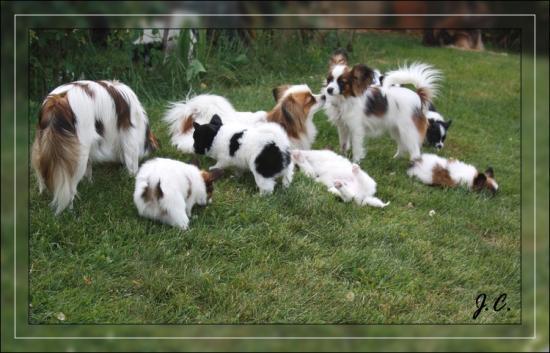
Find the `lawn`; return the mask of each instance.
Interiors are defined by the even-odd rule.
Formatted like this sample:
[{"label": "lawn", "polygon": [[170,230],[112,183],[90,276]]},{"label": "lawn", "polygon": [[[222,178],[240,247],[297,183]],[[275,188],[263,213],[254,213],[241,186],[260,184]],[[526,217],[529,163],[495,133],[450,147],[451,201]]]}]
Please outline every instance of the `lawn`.
[{"label": "lawn", "polygon": [[[135,182],[122,166],[114,164],[95,164],[92,183],[82,180],[74,209],[56,217],[48,206],[50,194],[39,195],[34,174],[31,178],[30,203],[30,323],[316,323],[520,323],[520,62],[519,54],[463,51],[447,48],[428,48],[421,45],[419,37],[403,34],[363,33],[356,35],[350,62],[364,62],[383,71],[417,60],[434,65],[445,74],[440,96],[434,101],[440,113],[454,122],[441,155],[460,159],[481,169],[493,165],[500,189],[496,197],[471,193],[461,189],[437,189],[422,184],[406,176],[407,161],[392,159],[396,146],[387,136],[367,141],[367,156],[360,164],[378,183],[378,197],[392,203],[384,210],[343,203],[299,172],[288,190],[278,186],[272,196],[260,197],[251,174],[229,175],[216,185],[213,204],[194,210],[190,230],[185,232],[139,217],[131,199]],[[241,84],[207,83],[195,91],[219,94],[228,98],[238,110],[269,110],[274,105],[271,88],[284,83],[307,83],[315,92],[320,90],[330,49],[311,46],[298,53],[299,59],[288,72],[271,70],[236,73],[248,76]],[[162,147],[154,155],[189,161],[194,157],[182,154],[170,145],[167,128],[160,120],[168,99],[148,98],[142,100]],[[313,148],[338,145],[337,133],[321,111],[313,118],[319,132]],[[492,299],[505,292],[508,311],[484,311],[474,322],[475,299],[480,292]],[[31,101],[30,125],[35,125],[39,101]],[[205,168],[215,161],[200,158]],[[159,79],[146,86],[153,92]],[[186,92],[174,92],[172,96],[182,98]]]}]

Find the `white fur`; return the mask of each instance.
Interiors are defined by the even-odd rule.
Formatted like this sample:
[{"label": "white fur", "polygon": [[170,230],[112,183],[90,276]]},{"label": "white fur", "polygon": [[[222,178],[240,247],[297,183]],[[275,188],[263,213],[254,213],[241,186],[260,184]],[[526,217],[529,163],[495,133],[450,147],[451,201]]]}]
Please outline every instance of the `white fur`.
[{"label": "white fur", "polygon": [[[393,85],[413,84],[417,88],[421,87],[425,89],[428,96],[431,100],[438,94],[438,82],[441,78],[441,73],[429,65],[422,63],[415,62],[408,66],[403,66],[398,69],[386,73],[383,84],[383,87],[389,87]],[[428,110],[426,106],[424,110]]]},{"label": "white fur", "polygon": [[[57,215],[70,205],[77,193],[77,185],[85,175],[91,180],[92,175],[91,162],[96,161],[102,162],[107,161],[124,163],[129,173],[135,176],[139,165],[139,158],[146,154],[145,147],[145,135],[148,118],[142,106],[134,92],[127,86],[117,81],[102,81],[109,85],[114,86],[122,95],[130,107],[130,118],[132,126],[125,130],[118,130],[117,125],[117,116],[114,101],[106,90],[99,84],[93,81],[76,81],[76,83],[87,84],[89,89],[93,92],[93,98],[86,94],[81,87],[71,84],[62,85],[53,90],[49,95],[56,95],[65,93],[76,120],[76,133],[79,144],[79,161],[75,172],[71,177],[61,178],[53,193],[53,200],[51,204]],[[104,128],[103,138],[96,132],[95,125],[96,120],[102,121]],[[37,172],[40,192],[44,189],[44,182]]]},{"label": "white fur", "polygon": [[[420,108],[427,113],[427,106],[422,107],[420,98],[417,93],[409,89],[397,86],[387,85],[387,82],[405,83],[405,76],[411,80],[406,83],[421,84],[429,84],[429,86],[417,86],[434,95],[436,89],[433,85],[435,70],[414,70],[407,76],[398,71],[391,72],[385,79],[382,87],[369,87],[362,96],[355,97],[351,96],[346,98],[341,94],[337,82],[338,77],[344,73],[346,68],[344,65],[336,65],[332,71],[333,80],[327,83],[325,90],[327,99],[325,110],[329,121],[336,125],[338,130],[341,152],[347,152],[351,147],[354,162],[358,162],[365,157],[364,140],[366,136],[375,137],[387,131],[398,144],[398,149],[394,158],[408,152],[411,160],[420,156],[424,136],[420,134],[415,125],[412,116],[415,109]],[[367,100],[373,89],[379,89],[386,98],[388,103],[387,110],[383,117],[365,115]],[[429,76],[427,77],[417,77],[413,74]],[[328,88],[332,88],[332,94],[328,93]],[[386,81],[389,77],[391,81]]]},{"label": "white fur", "polygon": [[376,182],[356,164],[352,164],[349,160],[329,150],[292,150],[292,159],[306,175],[323,184],[328,188],[328,191],[336,195],[346,202],[354,200],[358,205],[362,206],[367,204],[376,207],[386,207],[390,202],[385,203],[374,196],[376,192]]},{"label": "white fur", "polygon": [[[267,144],[274,142],[282,152],[290,153],[290,144],[287,136],[283,129],[277,124],[273,123],[265,123],[251,126],[237,123],[222,124],[214,139],[211,148],[205,153],[218,161],[211,169],[218,168],[222,169],[230,167],[251,171],[262,195],[272,193],[276,184],[276,178],[283,175],[283,184],[286,188],[290,185],[293,175],[293,166],[292,161],[289,161],[289,165],[273,177],[266,178],[256,171],[255,162],[256,158]],[[236,151],[234,156],[230,156],[229,151],[230,140],[233,134],[246,130],[240,140],[240,147]]]},{"label": "white fur", "polygon": [[[135,189],[133,197],[136,206],[140,215],[152,219],[186,230],[188,227],[192,209],[195,204],[204,205],[208,204],[206,187],[200,171],[197,167],[179,161],[162,158],[157,158],[148,161],[142,165],[136,177]],[[157,199],[150,200],[146,202],[142,197],[144,190],[148,187],[154,190],[157,186],[159,181],[163,196]]]},{"label": "white fur", "polygon": [[[437,166],[447,170],[452,180],[457,184],[472,189],[474,179],[478,174],[478,170],[473,166],[457,160],[444,158],[433,154],[422,154],[421,158],[414,161],[412,166],[407,170],[407,174],[411,177],[415,177],[424,183],[429,185],[433,185],[433,168]],[[491,181],[495,189],[498,189],[498,185],[492,178]]]},{"label": "white fur", "polygon": [[260,122],[265,122],[266,115],[266,111],[248,112],[237,112],[228,100],[223,97],[216,95],[202,94],[185,101],[171,103],[170,109],[165,114],[163,119],[170,127],[171,142],[176,148],[185,153],[193,153],[193,128],[182,134],[181,127],[184,119],[191,117],[196,122],[200,124],[205,124],[209,122],[213,115],[218,114],[224,123],[238,122],[246,124],[254,124]]}]

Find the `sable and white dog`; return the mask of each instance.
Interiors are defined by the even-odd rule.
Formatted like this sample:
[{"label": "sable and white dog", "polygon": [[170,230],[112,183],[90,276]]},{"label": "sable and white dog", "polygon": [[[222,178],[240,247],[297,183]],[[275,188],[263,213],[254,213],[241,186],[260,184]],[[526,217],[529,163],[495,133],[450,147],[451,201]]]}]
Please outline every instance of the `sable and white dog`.
[{"label": "sable and white dog", "polygon": [[77,185],[85,174],[91,181],[92,174],[91,161],[119,161],[124,163],[130,174],[135,175],[138,169],[140,158],[158,147],[158,142],[150,130],[147,116],[135,93],[128,86],[116,81],[77,81],[55,88],[43,101],[40,111],[35,140],[32,149],[32,166],[36,172],[40,193],[45,187],[54,194],[51,204],[57,215],[71,204],[77,192]]},{"label": "sable and white dog", "polygon": [[338,196],[345,202],[355,201],[360,206],[367,205],[384,208],[391,202],[385,203],[373,195],[376,193],[376,182],[356,164],[352,164],[349,160],[329,150],[293,150],[291,154],[293,160],[306,175],[323,184],[328,188],[328,191]]},{"label": "sable and white dog", "polygon": [[219,115],[224,123],[238,123],[252,125],[260,123],[271,122],[277,123],[285,130],[292,145],[298,148],[309,148],[315,139],[316,131],[311,118],[322,106],[324,102],[320,95],[314,95],[307,85],[284,85],[273,89],[273,94],[277,103],[270,112],[261,111],[253,112],[237,112],[229,101],[221,96],[213,95],[200,95],[186,101],[173,103],[168,111],[164,114],[163,120],[169,124],[172,144],[185,153],[193,153],[193,122],[204,124],[208,123],[213,115]]},{"label": "sable and white dog", "polygon": [[473,166],[454,159],[446,159],[433,154],[422,154],[421,158],[414,160],[406,173],[411,177],[415,177],[426,184],[447,187],[451,187],[464,186],[471,190],[480,191],[485,189],[495,193],[498,189],[498,185],[495,181],[493,168],[488,167],[484,174],[480,172]]},{"label": "sable and white dog", "polygon": [[213,189],[213,182],[223,174],[221,170],[202,171],[195,166],[174,160],[162,158],[155,158],[144,163],[137,174],[133,199],[140,215],[152,219],[187,230],[192,209],[195,204],[204,206],[211,201]]},{"label": "sable and white dog", "polygon": [[218,115],[214,115],[209,123],[201,125],[195,122],[193,135],[194,143],[194,152],[198,154],[205,154],[215,159],[217,163],[211,168],[221,168],[234,167],[252,172],[261,194],[269,194],[273,192],[276,182],[276,178],[282,176],[284,186],[288,187],[292,180],[293,174],[293,164],[290,157],[290,144],[284,131],[279,125],[272,123],[265,123],[252,126],[234,123],[228,124],[223,124],[221,119]]},{"label": "sable and white dog", "polygon": [[[351,147],[354,161],[360,161],[365,155],[363,143],[366,136],[377,136],[385,132],[389,132],[390,136],[398,143],[398,149],[394,158],[406,153],[413,159],[418,158],[426,134],[428,123],[425,115],[429,105],[436,93],[439,76],[439,72],[427,65],[417,63],[385,74],[382,86],[372,85],[374,74],[373,70],[362,64],[349,68],[345,59],[341,55],[330,61],[338,63],[331,66],[324,90],[326,94],[327,102],[324,107],[329,120],[338,127],[341,152],[347,152]],[[416,92],[399,86],[395,84],[413,84],[416,88]]]}]

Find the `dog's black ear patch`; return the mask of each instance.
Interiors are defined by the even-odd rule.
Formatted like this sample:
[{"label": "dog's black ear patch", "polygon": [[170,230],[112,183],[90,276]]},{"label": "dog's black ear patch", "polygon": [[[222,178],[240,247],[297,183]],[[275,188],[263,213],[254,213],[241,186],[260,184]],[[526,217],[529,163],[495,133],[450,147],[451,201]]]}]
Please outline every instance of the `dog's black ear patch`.
[{"label": "dog's black ear patch", "polygon": [[210,124],[218,126],[222,126],[222,121],[219,115],[215,114],[211,119]]},{"label": "dog's black ear patch", "polygon": [[483,173],[479,173],[475,178],[473,182],[473,188],[478,191],[482,189],[484,186],[486,182],[487,178],[485,174]]},{"label": "dog's black ear patch", "polygon": [[444,123],[446,129],[449,129],[452,123],[452,120],[448,120],[450,121]]},{"label": "dog's black ear patch", "polygon": [[283,153],[275,143],[271,141],[271,143],[265,145],[261,152],[258,155],[255,160],[255,168],[258,173],[264,177],[267,178],[273,177],[283,170],[290,162],[290,153],[287,151]]},{"label": "dog's black ear patch", "polygon": [[433,103],[431,102],[429,102],[429,108],[428,106],[429,111],[437,112],[437,111]]},{"label": "dog's black ear patch", "polygon": [[491,178],[494,178],[494,171],[492,167],[490,165],[485,172],[486,175]]},{"label": "dog's black ear patch", "polygon": [[193,128],[196,129],[201,126],[199,123],[195,122],[193,122]]},{"label": "dog's black ear patch", "polygon": [[240,140],[243,135],[245,131],[244,129],[243,131],[236,133],[230,138],[229,151],[230,156],[234,156],[234,155],[238,149],[239,149],[241,144],[239,140]]},{"label": "dog's black ear patch", "polygon": [[221,119],[219,125],[214,117],[220,118],[216,115],[211,119],[214,120],[214,124],[211,123],[202,125],[196,125],[193,134],[193,139],[194,141],[193,146],[195,153],[200,154],[204,154],[211,148],[213,141],[219,130],[221,126]]}]

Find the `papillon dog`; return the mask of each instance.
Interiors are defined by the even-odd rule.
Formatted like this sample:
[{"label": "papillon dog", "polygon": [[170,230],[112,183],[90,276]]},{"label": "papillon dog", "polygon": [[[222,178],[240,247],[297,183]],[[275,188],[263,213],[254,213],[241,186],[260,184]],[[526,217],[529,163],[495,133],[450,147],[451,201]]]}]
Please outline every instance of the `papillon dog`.
[{"label": "papillon dog", "polygon": [[349,160],[329,150],[293,150],[291,154],[293,162],[309,177],[325,185],[328,189],[328,191],[338,196],[345,202],[355,201],[360,206],[367,205],[378,207],[386,207],[390,202],[385,203],[373,195],[376,193],[376,182],[356,164],[352,164]]},{"label": "papillon dog", "polygon": [[262,195],[271,194],[276,184],[276,178],[283,176],[283,186],[288,187],[292,180],[293,174],[293,164],[290,157],[290,144],[287,136],[279,124],[267,123],[252,125],[233,123],[224,124],[218,115],[214,115],[208,124],[201,124],[193,122],[194,130],[193,134],[194,144],[194,153],[203,154],[216,159],[217,163],[212,168],[223,169],[229,167],[235,167],[239,169],[251,171]]},{"label": "papillon dog", "polygon": [[428,112],[426,114],[428,121],[428,127],[425,140],[425,144],[437,148],[438,150],[444,148],[444,143],[446,139],[448,131],[452,123],[452,119],[446,122],[439,112],[438,113],[434,105],[430,103]]},{"label": "papillon dog", "polygon": [[259,123],[271,122],[279,124],[286,132],[292,145],[298,148],[309,148],[315,139],[316,130],[312,120],[313,115],[322,107],[324,101],[320,95],[314,95],[307,85],[283,85],[272,90],[276,103],[275,107],[269,112],[262,111],[252,112],[237,112],[229,101],[221,96],[213,95],[199,95],[187,101],[173,103],[168,111],[164,114],[163,120],[169,124],[172,144],[185,153],[193,153],[193,122],[204,124],[208,123],[213,115],[219,115],[224,123],[238,123],[252,125]]},{"label": "papillon dog", "polygon": [[57,215],[71,204],[77,192],[77,185],[85,175],[91,180],[92,172],[91,165],[93,161],[108,161],[123,162],[131,175],[136,175],[141,157],[158,148],[158,142],[149,127],[148,118],[140,102],[135,94],[128,86],[116,81],[76,81],[56,88],[45,98],[40,109],[36,135],[32,149],[32,166],[36,172],[40,193],[46,188],[53,193],[52,207]]},{"label": "papillon dog", "polygon": [[201,171],[198,167],[175,160],[162,158],[155,158],[144,163],[140,168],[137,174],[133,199],[140,215],[152,219],[186,230],[188,227],[192,209],[195,204],[203,206],[212,201],[213,182],[222,176],[223,171],[216,169],[208,171]]},{"label": "papillon dog", "polygon": [[[365,150],[363,146],[365,136],[377,136],[387,131],[398,144],[398,148],[394,158],[406,153],[413,159],[420,157],[420,150],[426,134],[428,122],[425,115],[428,110],[428,105],[436,94],[439,72],[428,65],[416,63],[398,70],[387,73],[384,77],[382,86],[372,85],[374,75],[373,70],[361,63],[350,68],[344,60],[340,57],[337,64],[331,67],[326,82],[324,89],[326,96],[325,110],[329,120],[337,126],[341,152],[347,152],[351,147],[354,162],[359,162],[365,155]],[[416,92],[397,85],[410,83],[416,87]]]},{"label": "papillon dog", "polygon": [[413,161],[407,173],[411,177],[416,177],[425,184],[446,187],[451,187],[464,186],[471,190],[477,191],[488,190],[494,194],[498,189],[498,185],[494,177],[494,173],[493,168],[488,167],[484,174],[480,172],[473,166],[454,159],[446,159],[433,154],[422,154],[421,157]]}]

